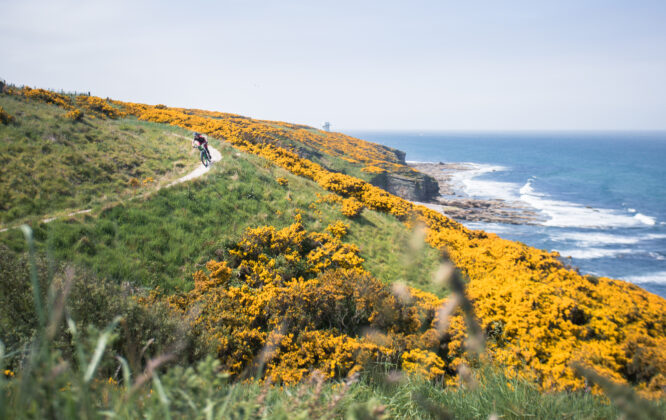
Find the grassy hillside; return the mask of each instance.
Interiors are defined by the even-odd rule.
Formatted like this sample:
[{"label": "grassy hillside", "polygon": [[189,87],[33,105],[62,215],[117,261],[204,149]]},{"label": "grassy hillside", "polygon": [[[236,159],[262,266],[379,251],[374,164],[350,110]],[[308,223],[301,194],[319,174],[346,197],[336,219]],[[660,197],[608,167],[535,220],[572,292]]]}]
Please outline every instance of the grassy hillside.
[{"label": "grassy hillside", "polygon": [[[345,219],[336,203],[317,203],[317,195],[327,193],[313,182],[296,176],[261,159],[236,150],[225,144],[213,140],[212,145],[221,151],[222,159],[203,179],[160,190],[127,202],[106,206],[95,213],[35,225],[35,233],[40,249],[49,250],[57,259],[75,262],[91,269],[100,275],[149,287],[160,287],[169,291],[191,289],[191,274],[250,226],[271,225],[281,228],[292,223],[296,213],[302,213],[305,227],[322,231],[336,220]],[[348,240],[360,247],[366,269],[387,283],[403,280],[426,289],[430,288],[430,277],[438,263],[438,252],[431,248],[424,248],[422,255],[413,256],[408,245],[412,233],[394,218],[368,209],[360,217],[346,221],[350,224]],[[2,240],[14,251],[25,252],[25,243],[19,230],[4,233]],[[282,187],[276,180],[283,176],[289,183]],[[130,119],[116,122],[116,124],[131,123]]]},{"label": "grassy hillside", "polygon": [[10,95],[0,95],[0,106],[14,118],[14,123],[0,125],[0,223],[12,225],[32,217],[71,212],[114,201],[130,198],[136,194],[137,188],[132,186],[131,180],[137,180],[142,190],[150,189],[195,167],[197,163],[191,156],[188,141],[179,136],[189,135],[188,131],[179,128],[127,119],[118,120],[86,117],[79,121],[66,117],[67,111],[57,107]]},{"label": "grassy hillside", "polygon": [[[663,412],[663,403],[644,403],[635,393],[659,399],[666,373],[666,302],[626,283],[584,276],[566,268],[555,255],[465,228],[442,215],[396,197],[363,181],[373,171],[403,171],[395,152],[354,138],[286,123],[258,121],[230,114],[108,101],[93,97],[75,97],[39,90],[10,88],[0,99],[12,119],[0,126],[9,133],[2,146],[11,148],[29,133],[67,132],[67,139],[97,132],[86,153],[108,150],[107,157],[138,157],[135,169],[107,168],[110,178],[78,177],[82,192],[99,184],[103,195],[90,194],[54,207],[26,207],[22,216],[32,224],[37,252],[31,256],[22,230],[1,232],[2,252],[1,340],[11,346],[1,359],[7,371],[0,378],[0,407],[9,407],[4,415],[33,413],[35,418],[69,410],[70,417],[95,417],[110,411],[120,416],[319,417],[381,418],[387,412],[396,417],[485,418],[494,412],[508,418],[607,418],[622,414],[653,418]],[[197,161],[185,140],[169,133],[185,135],[193,129],[210,134],[223,159],[199,180],[159,189]],[[49,212],[75,208],[92,206],[92,212],[43,223],[38,220]],[[50,152],[70,183],[78,169],[77,161],[59,159],[70,147]],[[161,174],[160,182],[120,188],[119,180]],[[149,138],[141,150],[121,127],[142,128]],[[30,168],[13,163],[12,177],[29,177]],[[589,393],[589,389],[619,399],[614,407]],[[50,183],[34,182],[37,197],[50,191]],[[147,146],[172,150],[156,159]]]}]

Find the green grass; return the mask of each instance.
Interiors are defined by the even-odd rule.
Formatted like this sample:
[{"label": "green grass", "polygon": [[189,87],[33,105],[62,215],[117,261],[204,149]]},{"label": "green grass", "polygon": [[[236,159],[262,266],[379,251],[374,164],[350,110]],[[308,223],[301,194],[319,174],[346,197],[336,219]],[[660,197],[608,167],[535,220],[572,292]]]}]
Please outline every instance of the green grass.
[{"label": "green grass", "polygon": [[[7,349],[0,343],[0,418],[32,419],[53,418],[241,419],[303,419],[326,418],[365,419],[407,418],[430,419],[489,419],[492,415],[505,419],[652,419],[664,417],[666,401],[649,402],[637,400],[629,387],[616,394],[625,398],[611,401],[582,392],[540,392],[534,385],[519,379],[509,379],[499,370],[484,365],[472,371],[464,386],[452,387],[395,372],[390,365],[378,364],[361,373],[357,380],[323,382],[313,374],[310,380],[297,385],[284,387],[253,380],[233,380],[220,372],[219,362],[208,356],[195,363],[179,357],[167,347],[151,347],[152,337],[171,338],[175,331],[143,331],[154,321],[164,324],[164,310],[150,307],[143,309],[132,299],[127,299],[127,290],[109,288],[89,277],[76,279],[65,272],[65,279],[60,279],[58,270],[54,274],[32,253],[5,274],[19,276],[7,284],[16,284],[15,294],[24,297],[21,311],[37,314],[32,321],[35,328],[20,347]],[[142,335],[141,346],[127,345]],[[12,265],[14,261],[3,255],[0,262]],[[79,316],[94,318],[81,324]]]},{"label": "green grass", "polygon": [[[145,294],[137,285],[173,292],[191,288],[191,273],[213,258],[220,258],[228,246],[237,241],[245,228],[262,225],[289,226],[299,212],[307,229],[321,231],[336,220],[346,220],[351,226],[344,240],[359,245],[367,270],[386,283],[399,281],[436,293],[429,280],[439,261],[439,253],[429,247],[413,248],[415,233],[392,216],[367,210],[353,221],[342,217],[339,204],[313,204],[317,193],[325,193],[316,183],[295,176],[258,157],[243,153],[222,142],[211,141],[224,157],[208,174],[197,180],[157,191],[155,186],[130,189],[125,185],[130,176],[160,176],[162,185],[199,163],[186,141],[168,133],[187,134],[183,129],[131,120],[88,120],[79,124],[62,119],[63,110],[0,95],[0,104],[18,118],[18,124],[0,127],[0,155],[10,201],[0,215],[15,223],[27,220],[33,225],[38,252],[47,258],[17,259],[27,248],[22,231],[13,229],[0,234],[0,243],[10,246],[0,254],[0,338],[12,348],[4,349],[0,341],[0,369],[16,369],[16,376],[0,374],[0,418],[278,418],[282,419],[337,418],[362,419],[397,418],[434,418],[487,419],[492,413],[503,419],[610,419],[629,415],[604,400],[586,393],[541,393],[533,384],[506,378],[501,372],[487,368],[476,369],[477,385],[456,388],[411,377],[392,375],[388,365],[363,373],[358,381],[347,387],[343,383],[314,381],[290,387],[269,386],[253,381],[236,382],[221,374],[217,362],[210,358],[193,362],[186,324],[156,305],[144,305],[129,297]],[[94,210],[89,214],[60,218],[50,223],[39,222],[43,215],[89,207]],[[98,173],[104,152],[116,165],[103,176]],[[58,198],[59,185],[76,181],[73,195]],[[171,361],[151,369],[162,354],[177,353]],[[649,403],[653,412],[665,413],[665,402]],[[27,163],[37,163],[33,183]],[[118,314],[124,317],[115,328],[109,328]],[[289,180],[285,188],[276,182],[279,176]],[[74,165],[83,155],[96,157]],[[33,154],[47,145],[40,158]],[[16,189],[23,182],[32,189]],[[136,167],[128,164],[139,157]],[[17,191],[25,196],[16,200]]]},{"label": "green grass", "polygon": [[190,136],[188,131],[167,125],[142,122],[132,119],[111,120],[87,117],[78,123],[65,118],[66,110],[53,106],[25,100],[16,96],[0,94],[0,105],[15,117],[15,123],[0,126],[0,223],[14,225],[32,218],[63,214],[130,197],[138,192],[127,183],[132,177],[142,181],[150,176],[157,181],[146,188],[152,188],[193,168],[198,164],[196,157],[191,154],[187,140],[173,134]]},{"label": "green grass", "polygon": [[417,418],[488,419],[493,414],[502,419],[616,419],[620,413],[614,406],[605,402],[603,398],[580,392],[573,393],[561,392],[553,393],[541,392],[534,386],[521,380],[509,379],[500,372],[486,367],[472,372],[477,381],[475,386],[445,387],[413,377],[404,377],[397,383],[390,383],[375,375],[360,382],[353,390],[352,401],[365,401],[374,400],[378,403],[384,405],[393,418]]},{"label": "green grass", "polygon": [[[322,382],[314,377],[309,381],[295,386],[281,387],[254,381],[234,382],[219,373],[217,361],[208,358],[191,367],[178,366],[150,371],[146,378],[130,370],[121,357],[115,362],[120,368],[110,381],[99,371],[105,360],[94,361],[93,350],[105,338],[109,338],[110,329],[91,338],[90,344],[78,343],[80,367],[75,363],[66,364],[55,376],[22,373],[6,381],[0,376],[0,414],[5,418],[48,418],[57,414],[57,418],[102,418],[251,419],[405,419],[490,419],[492,415],[504,419],[604,419],[627,418],[625,413],[602,399],[585,393],[541,393],[533,386],[519,380],[509,380],[501,373],[489,370],[478,370],[473,372],[480,382],[474,387],[446,387],[414,377],[398,377],[366,372],[362,374],[359,381],[347,384],[339,382]],[[50,358],[51,350],[38,347],[30,361],[51,372],[59,365]],[[663,413],[666,404],[662,401],[646,405],[649,411],[640,411],[631,420],[653,419],[655,413]],[[98,373],[88,381],[85,374],[91,367]]]},{"label": "green grass", "polygon": [[[351,225],[348,236],[344,239],[359,246],[367,269],[378,278],[388,283],[400,280],[427,289],[431,273],[438,264],[439,253],[428,246],[417,253],[408,247],[411,234],[405,226],[392,216],[368,210],[359,218],[349,221],[342,215],[338,204],[319,204],[316,209],[311,208],[317,193],[326,194],[316,183],[293,175],[261,158],[240,152],[225,143],[212,140],[211,145],[219,149],[223,157],[205,177],[98,209],[91,214],[62,219],[47,223],[33,222],[38,247],[61,261],[69,261],[93,271],[97,275],[153,288],[158,286],[167,291],[190,289],[192,273],[210,259],[219,258],[225,247],[237,241],[245,228],[263,225],[271,225],[281,228],[293,223],[297,211],[302,212],[305,228],[322,232],[334,220],[347,220]],[[0,233],[0,240],[17,252],[25,251],[22,235],[15,230]],[[277,177],[286,177],[290,184],[283,188],[276,181]],[[405,261],[419,262],[406,268]]]}]

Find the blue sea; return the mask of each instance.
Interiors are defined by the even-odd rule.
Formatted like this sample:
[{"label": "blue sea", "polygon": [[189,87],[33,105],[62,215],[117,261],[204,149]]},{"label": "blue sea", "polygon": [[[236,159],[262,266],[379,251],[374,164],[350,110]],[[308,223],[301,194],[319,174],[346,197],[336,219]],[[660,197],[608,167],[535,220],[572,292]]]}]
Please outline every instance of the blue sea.
[{"label": "blue sea", "polygon": [[666,132],[574,132],[462,133],[353,131],[346,134],[406,151],[408,161],[466,163],[474,169],[462,172],[454,180],[461,193],[474,198],[499,198],[528,206],[538,213],[542,221],[535,225],[516,225],[495,223],[463,222],[468,227],[496,233],[502,237],[543,249],[559,251],[567,263],[579,269],[581,273],[627,280],[666,298]]}]

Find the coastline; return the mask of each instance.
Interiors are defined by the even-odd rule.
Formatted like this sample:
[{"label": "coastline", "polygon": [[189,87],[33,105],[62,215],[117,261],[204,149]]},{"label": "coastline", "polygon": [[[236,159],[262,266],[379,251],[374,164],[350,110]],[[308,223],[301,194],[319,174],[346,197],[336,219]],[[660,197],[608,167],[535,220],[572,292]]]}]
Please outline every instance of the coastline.
[{"label": "coastline", "polygon": [[439,186],[439,196],[430,202],[418,202],[440,212],[458,221],[516,224],[538,224],[542,219],[535,210],[521,202],[499,198],[487,199],[471,198],[464,193],[461,185],[456,182],[456,178],[476,169],[472,164],[458,163],[406,162],[412,169],[430,176],[436,180]]},{"label": "coastline", "polygon": [[461,162],[450,163],[407,161],[408,165],[413,169],[433,177],[439,185],[439,198],[426,202],[412,201],[417,204],[426,206],[471,228],[495,233],[506,239],[526,244],[532,247],[558,252],[563,263],[577,270],[591,275],[622,280],[632,283],[649,292],[666,298],[666,271],[662,268],[666,253],[662,251],[666,233],[655,217],[647,216],[634,209],[625,214],[618,210],[592,206],[559,200],[534,191],[529,181],[521,187],[495,180],[475,179],[485,174],[508,169],[500,166]]}]

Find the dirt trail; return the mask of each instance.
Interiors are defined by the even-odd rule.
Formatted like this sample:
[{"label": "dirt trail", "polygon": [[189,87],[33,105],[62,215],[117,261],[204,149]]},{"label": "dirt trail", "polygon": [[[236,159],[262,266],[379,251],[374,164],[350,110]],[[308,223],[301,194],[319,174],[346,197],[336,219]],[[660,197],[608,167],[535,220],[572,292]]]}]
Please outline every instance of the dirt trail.
[{"label": "dirt trail", "polygon": [[[198,178],[210,170],[212,164],[206,167],[202,164],[191,172],[165,186],[168,187]],[[209,144],[209,148],[213,163],[220,161],[223,158],[220,152]],[[65,217],[71,217],[79,214],[90,213],[93,209],[85,209],[72,212],[66,215]],[[42,223],[48,223],[59,218],[57,217],[49,217],[41,220]],[[13,226],[0,229],[0,233],[12,229],[18,228],[20,226]],[[187,137],[174,134],[174,135],[190,140]],[[157,189],[158,190],[164,188],[164,186]]]},{"label": "dirt trail", "polygon": [[[168,187],[187,181],[198,178],[210,170],[211,164],[207,168],[203,164],[188,174],[169,184],[166,186]],[[213,163],[221,160],[222,156],[220,152],[216,149],[209,145],[209,148],[212,160]]]}]

